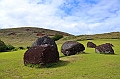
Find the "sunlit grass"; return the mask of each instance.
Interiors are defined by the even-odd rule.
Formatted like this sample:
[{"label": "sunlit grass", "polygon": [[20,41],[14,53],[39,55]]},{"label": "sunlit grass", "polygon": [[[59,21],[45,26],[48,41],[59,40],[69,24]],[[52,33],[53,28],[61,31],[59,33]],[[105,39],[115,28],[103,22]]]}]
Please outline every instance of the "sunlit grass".
[{"label": "sunlit grass", "polygon": [[[99,54],[95,53],[94,49],[90,48],[86,48],[85,52],[87,53],[85,54],[79,54],[65,57],[60,51],[60,48],[62,44],[60,44],[59,43],[58,48],[60,55],[60,60],[59,62],[54,64],[54,66],[47,67],[43,68],[33,68],[25,66],[24,66],[23,62],[23,58],[24,52],[27,50],[22,50],[11,52],[0,53],[0,79],[119,79],[120,77],[120,50],[119,48],[120,44],[120,40],[110,39],[104,40],[105,39],[101,40],[89,40],[91,41],[98,45],[104,43],[109,42],[113,44],[114,45],[115,55],[109,55]],[[85,48],[88,41],[78,41],[81,43],[85,45]]]}]

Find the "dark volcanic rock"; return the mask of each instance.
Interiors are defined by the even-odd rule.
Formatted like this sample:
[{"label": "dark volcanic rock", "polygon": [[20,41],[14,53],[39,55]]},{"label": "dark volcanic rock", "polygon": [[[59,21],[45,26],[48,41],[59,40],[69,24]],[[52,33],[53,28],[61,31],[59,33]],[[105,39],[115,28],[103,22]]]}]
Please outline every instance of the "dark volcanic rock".
[{"label": "dark volcanic rock", "polygon": [[73,41],[68,41],[64,43],[61,48],[61,51],[65,56],[74,55],[77,53],[79,53],[85,50],[85,48],[83,44]]},{"label": "dark volcanic rock", "polygon": [[109,43],[105,43],[107,44],[113,47],[114,47],[113,44]]},{"label": "dark volcanic rock", "polygon": [[57,46],[54,40],[47,36],[43,36],[39,38],[33,43],[32,47],[42,45],[46,44],[53,45],[57,50]]},{"label": "dark volcanic rock", "polygon": [[12,32],[12,33],[7,34],[13,36],[18,35],[16,33]]},{"label": "dark volcanic rock", "polygon": [[59,54],[55,47],[52,45],[44,44],[46,45],[35,46],[30,48],[25,52],[24,57],[24,63],[25,65],[30,64],[38,64],[43,65],[55,62],[59,61]]},{"label": "dark volcanic rock", "polygon": [[93,48],[97,47],[95,46],[97,45],[92,42],[88,42],[87,45],[87,47]]},{"label": "dark volcanic rock", "polygon": [[102,54],[114,54],[114,51],[111,45],[112,44],[103,44],[98,46],[95,48],[95,50],[96,52]]},{"label": "dark volcanic rock", "polygon": [[44,37],[39,38],[33,43],[32,47],[27,50],[24,55],[24,63],[25,65],[30,64],[39,64],[43,65],[51,63],[56,62],[59,60],[59,54],[57,48],[57,46],[54,40],[53,41],[50,37],[46,36],[42,36]]}]

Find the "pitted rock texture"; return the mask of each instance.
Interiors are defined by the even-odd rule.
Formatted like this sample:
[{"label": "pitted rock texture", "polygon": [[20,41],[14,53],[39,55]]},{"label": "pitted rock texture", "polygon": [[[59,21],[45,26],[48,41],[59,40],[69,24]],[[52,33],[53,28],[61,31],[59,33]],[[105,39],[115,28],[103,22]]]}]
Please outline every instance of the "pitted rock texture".
[{"label": "pitted rock texture", "polygon": [[111,45],[112,44],[103,44],[101,45],[100,45],[95,48],[95,52],[102,54],[114,54],[114,51]]},{"label": "pitted rock texture", "polygon": [[114,45],[110,43],[105,43],[107,44],[113,47],[114,47]]},{"label": "pitted rock texture", "polygon": [[57,46],[54,40],[47,36],[43,36],[39,38],[33,43],[32,47],[42,45],[46,44],[53,45],[57,50]]},{"label": "pitted rock texture", "polygon": [[55,47],[52,45],[44,44],[46,45],[35,46],[30,48],[25,52],[24,57],[24,63],[25,65],[30,64],[38,64],[43,65],[56,62],[59,61],[59,54]]},{"label": "pitted rock texture", "polygon": [[61,52],[66,56],[75,55],[76,53],[80,53],[84,51],[85,49],[84,45],[80,43],[73,41],[68,41],[64,43],[61,48]]},{"label": "pitted rock texture", "polygon": [[97,47],[95,46],[97,45],[92,42],[88,42],[87,45],[87,47],[93,48]]}]

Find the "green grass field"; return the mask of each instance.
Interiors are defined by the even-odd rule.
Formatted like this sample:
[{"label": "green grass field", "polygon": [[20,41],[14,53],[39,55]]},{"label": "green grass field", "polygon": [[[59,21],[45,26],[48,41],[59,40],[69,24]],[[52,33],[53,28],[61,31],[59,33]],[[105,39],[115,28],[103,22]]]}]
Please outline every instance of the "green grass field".
[{"label": "green grass field", "polygon": [[[113,49],[115,50],[115,55],[111,55],[99,54],[95,53],[94,49],[90,48],[86,48],[85,52],[87,53],[85,54],[79,54],[65,57],[60,51],[61,44],[58,45],[58,47],[60,54],[60,61],[53,66],[46,68],[33,68],[25,66],[24,66],[23,62],[23,58],[24,52],[27,50],[22,50],[11,52],[0,53],[0,79],[120,79],[120,50],[119,48],[120,44],[120,40],[116,39],[104,39],[100,40],[90,40],[91,41],[97,44],[97,45],[108,42],[112,43],[114,45]],[[85,47],[88,41],[78,41],[81,43],[85,45]]]}]

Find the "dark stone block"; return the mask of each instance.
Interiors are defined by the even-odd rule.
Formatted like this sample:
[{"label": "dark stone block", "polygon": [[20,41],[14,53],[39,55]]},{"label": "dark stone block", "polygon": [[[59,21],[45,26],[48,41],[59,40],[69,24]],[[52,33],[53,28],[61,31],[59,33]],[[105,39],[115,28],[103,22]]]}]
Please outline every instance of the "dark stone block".
[{"label": "dark stone block", "polygon": [[65,56],[74,55],[77,53],[83,52],[85,49],[84,45],[80,43],[73,41],[68,41],[64,43],[61,48],[61,51]]},{"label": "dark stone block", "polygon": [[39,38],[33,43],[32,47],[42,45],[46,44],[53,45],[57,50],[57,46],[54,40],[47,36],[43,36]]},{"label": "dark stone block", "polygon": [[105,43],[107,44],[113,47],[114,47],[114,45],[110,43]]},{"label": "dark stone block", "polygon": [[24,63],[25,65],[30,64],[38,64],[43,65],[56,62],[59,61],[59,54],[55,47],[52,45],[45,44],[43,45],[35,46],[30,48],[25,52],[24,57]]},{"label": "dark stone block", "polygon": [[111,45],[112,44],[103,44],[101,45],[100,45],[95,48],[95,52],[102,54],[114,54],[114,51]]},{"label": "dark stone block", "polygon": [[97,45],[92,42],[88,42],[87,45],[87,47],[93,48],[97,47],[95,46]]},{"label": "dark stone block", "polygon": [[38,64],[43,65],[56,62],[59,61],[59,53],[57,49],[57,46],[54,40],[53,41],[50,37],[46,36],[44,36],[39,38],[33,43],[32,47],[27,50],[24,55],[24,63],[25,65],[30,64]]}]

